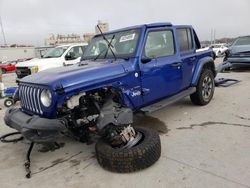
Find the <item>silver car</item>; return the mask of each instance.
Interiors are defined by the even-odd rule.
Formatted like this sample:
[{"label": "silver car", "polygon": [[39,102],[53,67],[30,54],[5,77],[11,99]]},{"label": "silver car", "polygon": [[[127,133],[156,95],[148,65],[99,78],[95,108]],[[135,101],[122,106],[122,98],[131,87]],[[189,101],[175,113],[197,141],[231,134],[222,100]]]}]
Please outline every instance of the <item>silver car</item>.
[{"label": "silver car", "polygon": [[230,63],[232,67],[246,67],[246,66],[250,67],[250,36],[241,36],[243,37],[238,37],[232,44],[229,48],[227,52],[226,51],[226,56],[225,60],[226,60]]}]

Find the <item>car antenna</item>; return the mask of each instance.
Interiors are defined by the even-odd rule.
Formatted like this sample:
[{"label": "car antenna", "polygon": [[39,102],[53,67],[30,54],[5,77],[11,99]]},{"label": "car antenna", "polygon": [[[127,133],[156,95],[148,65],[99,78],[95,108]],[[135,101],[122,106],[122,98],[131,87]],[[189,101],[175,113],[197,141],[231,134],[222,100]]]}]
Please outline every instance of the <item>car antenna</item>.
[{"label": "car antenna", "polygon": [[106,41],[108,45],[108,49],[110,49],[112,54],[113,54],[113,55],[116,61],[117,58],[113,50],[111,49],[115,47],[111,44],[111,43],[114,38],[114,35],[111,41],[109,42],[108,40],[103,33],[100,27],[99,26],[98,24],[97,27],[100,32],[100,33],[105,41]]}]

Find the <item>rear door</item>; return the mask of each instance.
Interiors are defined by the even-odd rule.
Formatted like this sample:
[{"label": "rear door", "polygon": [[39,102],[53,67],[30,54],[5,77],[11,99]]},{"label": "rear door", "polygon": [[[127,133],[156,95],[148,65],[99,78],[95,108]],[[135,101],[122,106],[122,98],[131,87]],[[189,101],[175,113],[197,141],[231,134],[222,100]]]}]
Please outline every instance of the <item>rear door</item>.
[{"label": "rear door", "polygon": [[176,30],[178,42],[180,58],[182,62],[183,80],[181,87],[181,89],[185,89],[189,87],[191,83],[192,77],[194,70],[195,66],[197,62],[196,52],[195,51],[196,47],[194,44],[194,38],[193,33],[191,28],[187,27],[182,27],[184,28],[177,28]]},{"label": "rear door", "polygon": [[177,93],[180,89],[182,80],[182,74],[181,61],[177,59],[176,48],[175,40],[174,35],[172,28],[159,29],[152,28],[147,31],[144,44],[144,48],[143,55],[142,59],[150,59],[150,61],[145,63],[140,63],[141,75],[141,82],[144,104],[146,104]]}]

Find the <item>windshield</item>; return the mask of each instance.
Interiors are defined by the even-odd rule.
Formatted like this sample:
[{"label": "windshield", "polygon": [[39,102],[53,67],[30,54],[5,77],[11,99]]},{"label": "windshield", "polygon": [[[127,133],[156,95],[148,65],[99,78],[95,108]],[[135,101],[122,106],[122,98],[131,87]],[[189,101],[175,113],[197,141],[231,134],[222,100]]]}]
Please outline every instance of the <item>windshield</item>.
[{"label": "windshield", "polygon": [[[112,49],[117,59],[118,58],[127,58],[132,57],[135,53],[139,36],[139,29],[135,29],[133,30],[123,31],[115,33],[110,34],[106,34],[105,36],[108,41],[104,41],[106,40],[101,35],[94,38],[91,41],[84,53],[83,58],[86,59],[96,59],[115,58],[112,54]],[[112,44],[108,47],[108,42]]]},{"label": "windshield", "polygon": [[46,53],[43,57],[44,58],[54,58],[61,57],[65,51],[69,48],[69,46],[65,46],[63,47],[57,47],[52,49]]},{"label": "windshield", "polygon": [[236,40],[233,45],[235,46],[244,45],[250,45],[250,36],[248,37],[241,37]]}]

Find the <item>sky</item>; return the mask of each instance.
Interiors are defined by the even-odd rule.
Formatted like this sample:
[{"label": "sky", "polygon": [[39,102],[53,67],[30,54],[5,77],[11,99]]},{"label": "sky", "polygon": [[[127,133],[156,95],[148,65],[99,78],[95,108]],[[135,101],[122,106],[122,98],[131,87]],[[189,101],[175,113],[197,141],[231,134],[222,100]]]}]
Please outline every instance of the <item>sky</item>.
[{"label": "sky", "polygon": [[[7,43],[12,44],[16,43],[23,44],[43,45],[45,40],[49,33],[69,34],[74,33],[82,35],[86,32],[94,32],[94,27],[99,19],[110,24],[110,30],[141,24],[157,22],[170,22],[174,24],[186,24],[191,25],[195,28],[200,40],[211,40],[211,30],[216,30],[216,38],[229,37],[235,37],[241,35],[250,35],[250,0],[0,0],[0,13]],[[0,30],[0,45],[4,44],[2,33]]]}]

